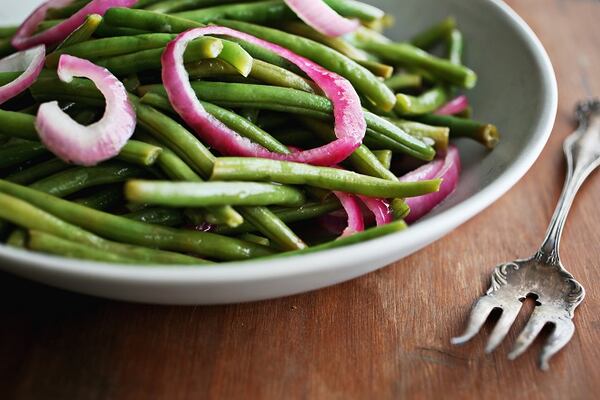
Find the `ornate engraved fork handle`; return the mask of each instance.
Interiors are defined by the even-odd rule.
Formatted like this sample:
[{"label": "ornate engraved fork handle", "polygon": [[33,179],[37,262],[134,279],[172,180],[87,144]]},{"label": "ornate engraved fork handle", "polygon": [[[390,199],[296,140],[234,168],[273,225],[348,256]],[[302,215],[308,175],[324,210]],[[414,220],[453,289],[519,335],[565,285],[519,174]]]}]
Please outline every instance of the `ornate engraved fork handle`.
[{"label": "ornate engraved fork handle", "polygon": [[544,241],[535,258],[553,265],[559,265],[559,248],[560,240],[568,214],[577,193],[586,179],[600,164],[600,100],[595,100],[578,104],[577,115],[579,122],[579,129],[564,141],[564,150],[567,161],[567,175],[561,196],[551,221]]}]

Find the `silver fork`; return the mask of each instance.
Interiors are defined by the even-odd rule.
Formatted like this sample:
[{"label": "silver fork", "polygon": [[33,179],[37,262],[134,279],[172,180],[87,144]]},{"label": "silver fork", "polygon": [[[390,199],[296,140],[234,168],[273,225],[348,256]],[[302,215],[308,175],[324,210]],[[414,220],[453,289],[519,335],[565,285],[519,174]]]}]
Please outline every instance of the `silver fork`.
[{"label": "silver fork", "polygon": [[530,296],[536,299],[536,307],[508,356],[511,360],[523,354],[546,324],[551,324],[555,327],[540,353],[540,366],[544,371],[549,368],[548,360],[568,343],[576,330],[572,321],[575,309],[584,300],[585,290],[561,264],[559,256],[559,242],[567,216],[577,192],[585,180],[600,164],[600,99],[581,103],[577,107],[576,114],[579,121],[579,128],[564,141],[564,150],[567,161],[567,176],[561,196],[540,250],[531,258],[498,265],[491,277],[491,285],[485,295],[478,299],[473,307],[465,333],[461,336],[452,339],[452,344],[464,344],[476,335],[494,309],[501,309],[502,313],[489,338],[485,351],[489,354],[503,341],[516,318],[526,297]]}]

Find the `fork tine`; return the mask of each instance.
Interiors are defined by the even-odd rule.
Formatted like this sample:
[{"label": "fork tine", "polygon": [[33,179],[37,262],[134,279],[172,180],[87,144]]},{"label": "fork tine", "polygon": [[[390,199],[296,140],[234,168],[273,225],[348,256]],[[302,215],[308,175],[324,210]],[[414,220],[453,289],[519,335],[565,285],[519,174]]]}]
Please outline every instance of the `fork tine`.
[{"label": "fork tine", "polygon": [[491,334],[485,349],[485,353],[491,353],[504,340],[520,311],[522,306],[520,301],[516,300],[515,302],[503,306],[503,311],[499,320],[498,321]]},{"label": "fork tine", "polygon": [[543,313],[539,311],[540,307],[536,307],[525,327],[518,337],[512,350],[508,355],[509,360],[513,360],[526,351],[526,350],[535,339],[548,321],[543,317]]},{"label": "fork tine", "polygon": [[549,370],[549,362],[550,358],[565,346],[569,342],[573,335],[575,330],[575,327],[571,319],[561,319],[556,321],[552,321],[555,325],[555,329],[549,338],[546,344],[542,349],[540,356],[540,366],[542,370]]},{"label": "fork tine", "polygon": [[471,312],[469,321],[466,329],[462,336],[456,337],[451,339],[451,343],[455,345],[464,344],[477,334],[494,308],[499,308],[499,304],[488,296],[485,296],[480,298],[474,306]]}]

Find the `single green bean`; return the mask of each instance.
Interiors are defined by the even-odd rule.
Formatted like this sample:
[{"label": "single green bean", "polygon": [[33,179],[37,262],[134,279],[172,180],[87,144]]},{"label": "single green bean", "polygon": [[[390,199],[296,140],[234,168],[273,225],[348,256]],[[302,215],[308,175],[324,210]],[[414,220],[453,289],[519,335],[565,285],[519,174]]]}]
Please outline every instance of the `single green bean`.
[{"label": "single green bean", "polygon": [[264,256],[272,254],[272,250],[250,243],[210,233],[187,231],[147,224],[95,210],[24,187],[0,180],[0,192],[19,198],[47,212],[90,231],[109,239],[132,244],[168,250],[187,252],[222,260],[241,260]]},{"label": "single green bean", "polygon": [[65,170],[71,166],[58,158],[54,158],[37,164],[23,170],[10,175],[5,178],[8,181],[20,184],[27,185],[51,175]]},{"label": "single green bean", "polygon": [[152,33],[133,36],[124,36],[96,39],[74,44],[55,51],[47,56],[46,61],[46,66],[50,68],[57,67],[59,58],[63,54],[68,54],[93,61],[105,58],[124,55],[145,50],[164,48],[177,35],[160,33]]},{"label": "single green bean", "polygon": [[48,154],[48,152],[44,145],[40,143],[23,141],[23,142],[16,143],[7,145],[0,148],[0,169],[5,168],[12,167],[44,155]]},{"label": "single green bean", "polygon": [[0,109],[0,134],[10,137],[14,137],[29,140],[38,140],[38,136],[35,127],[35,117],[28,114],[3,110]]},{"label": "single green bean", "polygon": [[183,11],[200,8],[207,7],[224,3],[228,2],[233,3],[239,0],[162,0],[144,9],[155,12],[168,14]]},{"label": "single green bean", "polygon": [[[274,215],[286,224],[309,220],[329,213],[340,209],[341,205],[336,198],[317,203],[307,203],[297,208],[289,208],[273,209],[272,211]],[[244,222],[244,224],[234,228],[223,226],[218,226],[216,229],[216,233],[228,235],[255,231],[256,227],[248,222]]]},{"label": "single green bean", "polygon": [[10,234],[6,241],[6,245],[17,248],[24,248],[26,247],[27,237],[27,233],[24,229],[17,228]]},{"label": "single green bean", "polygon": [[448,57],[451,63],[458,65],[462,65],[462,59],[464,48],[464,38],[462,33],[458,29],[454,29],[447,35]]},{"label": "single green bean", "polygon": [[418,96],[413,96],[400,93],[396,95],[397,99],[395,110],[399,115],[420,115],[432,113],[445,104],[448,100],[448,91],[444,86],[438,85]]},{"label": "single green bean", "polygon": [[27,248],[36,252],[41,252],[73,259],[94,261],[121,264],[140,264],[140,261],[126,256],[112,253],[79,243],[63,239],[59,237],[38,231],[32,230],[29,233],[26,243]]},{"label": "single green bean", "polygon": [[204,182],[200,183],[132,180],[125,184],[125,195],[128,200],[135,203],[174,207],[201,207],[223,205],[241,206],[246,205],[256,206],[269,205],[276,205],[299,206],[305,202],[304,194],[300,190],[286,186],[248,182]]},{"label": "single green bean", "polygon": [[281,31],[239,21],[217,20],[216,23],[248,33],[283,46],[298,54],[308,58],[328,69],[339,74],[349,80],[356,89],[384,111],[388,111],[392,109],[396,101],[392,91],[368,70],[342,54],[326,46],[308,39]]},{"label": "single green bean", "polygon": [[296,250],[305,248],[306,244],[279,218],[270,210],[265,207],[240,207],[240,211],[245,219],[259,231],[266,236],[277,246],[284,250]]},{"label": "single green bean", "polygon": [[269,247],[271,244],[270,240],[267,238],[253,234],[250,233],[240,234],[239,237],[242,241],[243,240],[261,245]]},{"label": "single green bean", "polygon": [[386,80],[385,83],[390,89],[396,91],[409,88],[418,88],[422,86],[422,76],[417,74],[403,73],[399,73]]},{"label": "single green bean", "polygon": [[389,119],[387,120],[396,125],[411,135],[423,140],[426,138],[432,139],[435,143],[436,152],[444,152],[447,150],[449,143],[449,139],[450,129],[446,127],[428,125],[413,121],[393,119]]},{"label": "single green bean", "polygon": [[434,180],[415,182],[404,182],[394,181],[362,175],[349,171],[334,168],[320,167],[297,163],[264,159],[252,158],[223,157],[216,160],[211,180],[270,181],[286,184],[304,184],[324,189],[340,191],[374,197],[388,198],[421,196],[438,190],[441,180]]},{"label": "single green bean", "polygon": [[448,17],[443,20],[428,28],[411,39],[411,44],[422,49],[426,50],[434,46],[438,43],[445,39],[456,26],[456,20],[452,17]]},{"label": "single green bean", "polygon": [[493,149],[498,143],[500,139],[500,135],[496,126],[492,124],[479,122],[478,121],[450,116],[430,114],[416,117],[417,121],[430,125],[448,127],[450,130],[450,137],[466,137],[477,141],[489,149]]},{"label": "single green bean", "polygon": [[375,150],[377,151],[372,151],[372,152],[379,161],[385,168],[389,170],[391,166],[392,156],[393,158],[393,152],[390,150]]},{"label": "single green bean", "polygon": [[59,50],[63,48],[71,46],[89,40],[96,31],[102,22],[102,16],[96,14],[92,14],[87,16],[85,20],[82,24],[57,46],[55,50]]},{"label": "single green bean", "polygon": [[[97,60],[96,64],[106,68],[117,76],[123,76],[143,71],[155,69],[161,70],[161,56],[164,50],[162,47],[155,49],[144,50],[133,53]],[[191,62],[206,58],[216,58],[221,54],[224,48],[224,42],[219,39],[208,37],[202,37],[191,43],[190,44],[184,58],[186,62]],[[231,42],[232,46],[240,46]]]},{"label": "single green bean", "polygon": [[50,194],[57,197],[65,197],[69,195],[80,191],[86,188],[114,183],[123,182],[131,178],[143,176],[145,174],[145,170],[135,166],[117,162],[109,162],[93,167],[76,167],[58,173],[31,184],[30,187],[39,191]]},{"label": "single green bean", "polygon": [[447,60],[432,55],[408,43],[384,43],[373,41],[357,41],[356,45],[364,50],[368,51],[383,59],[396,64],[400,64],[409,67],[422,69],[431,73],[437,78],[449,83],[466,88],[473,88],[477,81],[477,76],[474,71],[464,66],[454,64]]},{"label": "single green bean", "polygon": [[120,37],[132,36],[136,36],[144,34],[150,34],[151,32],[146,31],[142,30],[122,27],[117,27],[109,25],[105,21],[96,29],[95,36],[99,38]]},{"label": "single green bean", "polygon": [[17,32],[18,28],[17,26],[7,26],[5,27],[0,27],[0,39],[5,39],[12,38],[16,32]]},{"label": "single green bean", "polygon": [[179,210],[171,208],[146,208],[138,211],[123,215],[126,218],[137,221],[152,224],[175,227],[183,225],[185,221],[182,212]]},{"label": "single green bean", "polygon": [[75,203],[94,209],[103,211],[108,210],[123,204],[123,191],[122,186],[111,185],[101,189],[90,195],[82,198],[78,198],[74,200]]},{"label": "single green bean", "polygon": [[[201,264],[203,260],[179,254],[113,242],[104,239],[78,227],[62,220],[42,209],[15,196],[11,196],[0,192],[0,217],[26,229],[41,231],[50,234],[75,242],[85,244],[104,251],[134,258],[140,262],[160,263]],[[79,207],[84,207],[67,202],[72,208]],[[52,199],[62,200],[45,195]]]},{"label": "single green bean", "polygon": [[116,7],[108,10],[104,16],[104,21],[109,25],[116,27],[125,27],[149,32],[180,33],[189,29],[204,26],[203,24],[190,20],[171,15],[143,10],[137,9],[122,8]]},{"label": "single green bean", "polygon": [[160,147],[139,141],[135,140],[129,140],[119,153],[119,159],[134,164],[142,166],[150,166],[154,164],[161,153],[163,149]]}]

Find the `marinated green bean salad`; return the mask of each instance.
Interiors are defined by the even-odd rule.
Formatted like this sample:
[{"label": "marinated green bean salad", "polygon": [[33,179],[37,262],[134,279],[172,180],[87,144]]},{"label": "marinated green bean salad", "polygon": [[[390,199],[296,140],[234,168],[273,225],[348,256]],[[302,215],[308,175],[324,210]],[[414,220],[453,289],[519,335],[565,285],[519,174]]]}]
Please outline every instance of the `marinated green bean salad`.
[{"label": "marinated green bean salad", "polygon": [[471,119],[472,110],[464,91],[476,86],[477,74],[463,64],[464,38],[452,17],[439,22],[408,40],[399,43],[383,35],[394,19],[378,8],[356,0],[47,0],[18,27],[0,27],[0,239],[5,245],[72,258],[133,265],[199,265],[319,251],[365,241],[408,228],[452,194],[460,178],[460,154],[451,141],[467,137],[492,150],[500,138],[494,125]]}]

